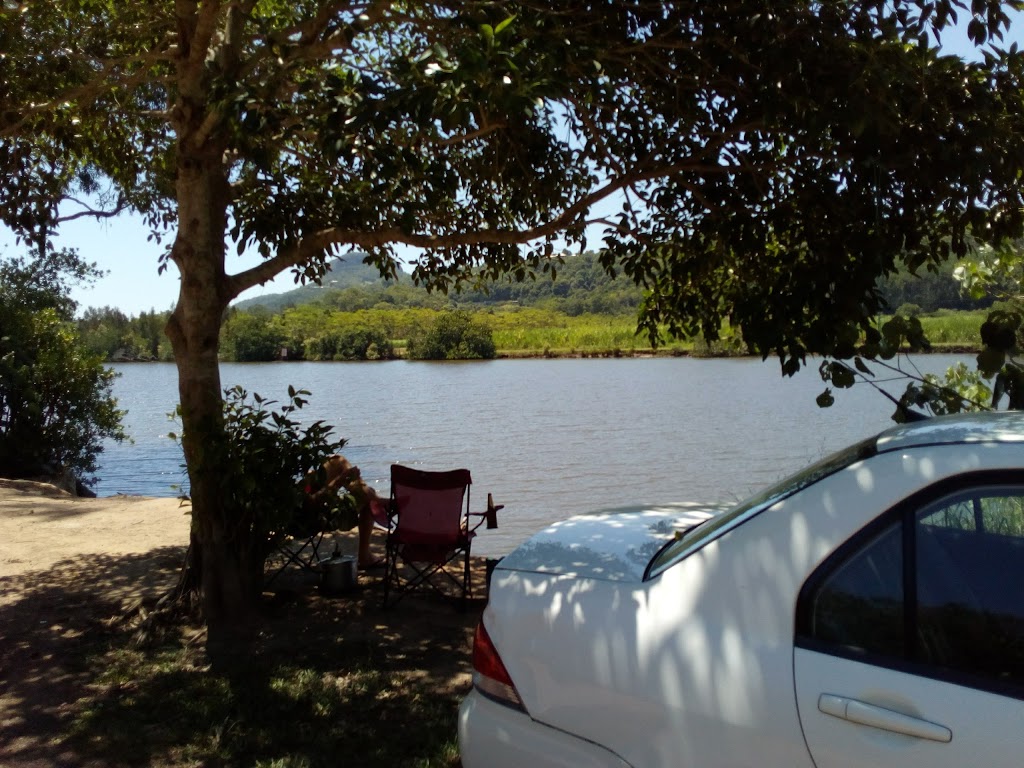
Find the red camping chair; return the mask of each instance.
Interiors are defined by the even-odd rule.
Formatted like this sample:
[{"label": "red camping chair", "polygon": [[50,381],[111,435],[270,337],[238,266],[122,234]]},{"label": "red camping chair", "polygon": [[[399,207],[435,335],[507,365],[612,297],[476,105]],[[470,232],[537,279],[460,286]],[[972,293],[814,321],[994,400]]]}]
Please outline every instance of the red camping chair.
[{"label": "red camping chair", "polygon": [[[391,520],[386,545],[384,605],[394,591],[396,603],[407,591],[429,587],[447,598],[452,598],[451,587],[455,587],[462,607],[471,595],[470,552],[476,529],[486,520],[489,527],[496,527],[495,509],[479,513],[469,512],[471,476],[468,469],[432,472],[392,464],[390,508]],[[458,561],[461,557],[461,573]]]}]

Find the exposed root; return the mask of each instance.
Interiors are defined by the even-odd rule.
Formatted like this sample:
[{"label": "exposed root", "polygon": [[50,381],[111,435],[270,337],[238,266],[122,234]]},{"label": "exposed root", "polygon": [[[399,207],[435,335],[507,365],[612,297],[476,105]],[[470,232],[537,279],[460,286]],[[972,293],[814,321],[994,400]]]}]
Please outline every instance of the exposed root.
[{"label": "exposed root", "polygon": [[[202,614],[198,583],[193,565],[191,545],[187,552],[176,585],[159,596],[139,599],[127,607],[125,611],[112,622],[111,627],[132,631],[131,647],[136,648],[152,647],[159,644],[175,633],[180,633],[185,626],[202,625]],[[189,645],[196,641],[194,637],[189,640]]]}]

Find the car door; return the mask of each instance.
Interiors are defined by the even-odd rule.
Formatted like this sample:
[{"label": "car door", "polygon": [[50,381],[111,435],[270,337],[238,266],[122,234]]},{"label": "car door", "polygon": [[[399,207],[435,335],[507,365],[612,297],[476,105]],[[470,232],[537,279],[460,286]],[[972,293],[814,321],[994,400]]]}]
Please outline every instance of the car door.
[{"label": "car door", "polygon": [[879,765],[961,768],[966,765],[1019,766],[1021,729],[1024,725],[1024,487],[1005,475],[987,474],[949,481],[916,496],[877,520],[827,559],[805,583],[798,602],[794,670],[797,705],[807,747],[818,768]]}]

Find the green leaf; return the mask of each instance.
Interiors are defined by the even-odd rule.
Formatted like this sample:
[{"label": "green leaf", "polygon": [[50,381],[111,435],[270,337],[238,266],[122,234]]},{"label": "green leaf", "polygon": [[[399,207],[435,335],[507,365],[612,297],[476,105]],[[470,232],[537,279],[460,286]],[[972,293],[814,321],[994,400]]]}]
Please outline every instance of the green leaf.
[{"label": "green leaf", "polygon": [[511,15],[497,25],[494,30],[494,35],[499,35],[513,22],[516,17],[515,15]]},{"label": "green leaf", "polygon": [[831,381],[837,387],[843,389],[852,387],[856,382],[856,377],[854,372],[847,366],[841,363],[833,363],[831,367]]}]

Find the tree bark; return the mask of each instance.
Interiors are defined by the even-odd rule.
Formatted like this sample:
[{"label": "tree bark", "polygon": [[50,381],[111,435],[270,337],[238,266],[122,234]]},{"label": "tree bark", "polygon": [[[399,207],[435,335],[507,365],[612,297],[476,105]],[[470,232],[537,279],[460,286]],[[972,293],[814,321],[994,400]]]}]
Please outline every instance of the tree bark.
[{"label": "tree bark", "polygon": [[201,121],[197,118],[179,127],[177,194],[179,216],[178,231],[170,254],[182,277],[179,298],[167,328],[177,364],[183,433],[182,442],[188,470],[192,508],[192,539],[202,606],[208,626],[210,650],[229,659],[229,651],[249,637],[254,628],[262,575],[252,539],[252,527],[231,507],[231,478],[224,475],[226,444],[218,356],[221,319],[231,297],[224,267],[229,188],[220,148],[205,140],[199,148],[189,145]]}]

